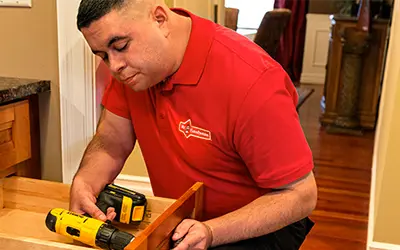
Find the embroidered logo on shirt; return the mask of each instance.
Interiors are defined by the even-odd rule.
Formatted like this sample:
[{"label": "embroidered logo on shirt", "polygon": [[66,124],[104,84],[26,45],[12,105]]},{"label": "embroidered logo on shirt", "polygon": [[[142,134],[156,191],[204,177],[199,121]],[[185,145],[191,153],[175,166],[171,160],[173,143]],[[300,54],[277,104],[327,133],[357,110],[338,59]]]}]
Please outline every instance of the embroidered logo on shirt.
[{"label": "embroidered logo on shirt", "polygon": [[198,127],[192,126],[192,124],[191,119],[188,119],[188,120],[184,122],[180,122],[179,127],[179,131],[183,133],[186,138],[193,137],[206,140],[211,140],[211,132],[207,130]]}]

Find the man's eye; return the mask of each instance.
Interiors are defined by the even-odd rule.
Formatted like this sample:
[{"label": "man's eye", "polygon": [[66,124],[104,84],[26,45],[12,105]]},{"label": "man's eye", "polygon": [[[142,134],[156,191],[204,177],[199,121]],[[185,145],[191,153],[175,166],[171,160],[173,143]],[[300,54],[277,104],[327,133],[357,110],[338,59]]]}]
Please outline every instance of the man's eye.
[{"label": "man's eye", "polygon": [[115,49],[120,52],[126,49],[128,44],[127,42],[123,47],[116,47]]}]

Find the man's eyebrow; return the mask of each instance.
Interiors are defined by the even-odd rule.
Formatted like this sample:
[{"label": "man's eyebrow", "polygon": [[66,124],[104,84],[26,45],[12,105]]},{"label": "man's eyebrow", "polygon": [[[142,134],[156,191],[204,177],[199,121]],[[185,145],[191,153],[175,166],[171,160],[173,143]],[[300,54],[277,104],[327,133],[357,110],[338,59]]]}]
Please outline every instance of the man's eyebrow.
[{"label": "man's eyebrow", "polygon": [[111,38],[108,43],[107,47],[110,47],[113,43],[118,41],[121,40],[128,38],[125,36],[115,36]]},{"label": "man's eyebrow", "polygon": [[[107,45],[107,47],[109,47],[114,43],[121,40],[128,38],[127,36],[116,36],[112,37],[109,41]],[[102,53],[102,51],[99,51],[93,50],[91,51],[95,54]]]}]

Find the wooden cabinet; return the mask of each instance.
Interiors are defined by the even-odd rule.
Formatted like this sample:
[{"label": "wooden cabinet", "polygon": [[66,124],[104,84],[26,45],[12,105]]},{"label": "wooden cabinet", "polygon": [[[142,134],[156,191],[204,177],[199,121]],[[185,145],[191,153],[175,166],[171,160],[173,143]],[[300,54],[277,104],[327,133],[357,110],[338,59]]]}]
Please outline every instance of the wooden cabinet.
[{"label": "wooden cabinet", "polygon": [[[50,231],[45,224],[45,219],[49,211],[54,208],[61,208],[68,209],[69,205],[69,185],[60,183],[14,176],[0,179],[0,250],[25,249],[23,250],[50,249],[54,250],[61,249],[68,249],[83,250],[92,248],[75,241],[68,237],[62,236]],[[139,250],[170,249],[170,239],[175,228],[184,218],[199,218],[202,212],[203,188],[203,183],[195,183],[192,187],[177,200],[150,196],[147,197],[148,203],[145,218],[139,226],[113,224],[120,229],[134,234],[135,238],[125,249],[128,250]]]},{"label": "wooden cabinet", "polygon": [[33,95],[26,98],[0,106],[0,178],[11,175],[16,175],[20,176],[41,179],[40,151],[40,135],[39,128],[38,105],[38,99],[37,95]]},{"label": "wooden cabinet", "polygon": [[[387,20],[373,20],[369,45],[362,59],[361,72],[361,84],[357,106],[358,106],[357,112],[361,127],[365,129],[374,129],[376,124],[378,109],[378,105],[381,88],[388,32],[389,25]],[[356,27],[357,23],[357,18],[333,16],[331,20],[332,22],[329,49],[327,69],[324,90],[324,95],[321,103],[323,110],[320,120],[322,125],[329,125],[333,124],[337,116],[339,98],[341,94],[342,84],[342,77],[354,78],[354,75],[341,76],[341,71],[343,51],[343,33],[346,28],[352,27]],[[343,71],[347,73],[352,71]],[[358,65],[350,65],[356,67]]]},{"label": "wooden cabinet", "polygon": [[50,92],[50,81],[44,80],[30,79],[0,76],[0,178],[12,175],[41,179],[40,141],[39,112],[39,93]]},{"label": "wooden cabinet", "polygon": [[27,100],[3,106],[0,106],[0,171],[5,170],[24,161],[29,159],[31,156],[31,149],[29,109],[29,104]]}]

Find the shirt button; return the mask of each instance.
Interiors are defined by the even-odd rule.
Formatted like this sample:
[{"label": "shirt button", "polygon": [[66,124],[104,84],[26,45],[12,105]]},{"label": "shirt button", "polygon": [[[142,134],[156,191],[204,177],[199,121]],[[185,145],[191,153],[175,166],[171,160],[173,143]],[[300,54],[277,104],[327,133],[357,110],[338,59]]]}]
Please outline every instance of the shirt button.
[{"label": "shirt button", "polygon": [[160,113],[160,117],[161,119],[165,119],[165,113]]}]

